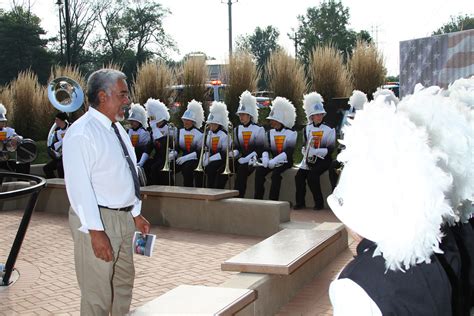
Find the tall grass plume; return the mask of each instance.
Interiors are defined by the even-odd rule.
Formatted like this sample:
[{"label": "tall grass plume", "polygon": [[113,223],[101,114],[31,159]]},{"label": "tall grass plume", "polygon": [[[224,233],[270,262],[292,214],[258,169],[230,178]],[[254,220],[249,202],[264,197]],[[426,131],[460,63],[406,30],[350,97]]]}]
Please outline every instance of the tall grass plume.
[{"label": "tall grass plume", "polygon": [[225,96],[225,100],[229,113],[229,119],[235,127],[239,122],[238,116],[236,114],[239,105],[240,95],[246,90],[252,92],[256,90],[258,77],[257,67],[253,61],[251,55],[247,52],[241,51],[233,54],[229,61],[228,65],[226,66],[224,76],[228,85],[226,88]]},{"label": "tall grass plume", "polygon": [[384,65],[384,59],[383,55],[374,44],[359,40],[348,63],[352,78],[354,89],[360,90],[367,94],[369,97],[384,83],[387,71]]}]

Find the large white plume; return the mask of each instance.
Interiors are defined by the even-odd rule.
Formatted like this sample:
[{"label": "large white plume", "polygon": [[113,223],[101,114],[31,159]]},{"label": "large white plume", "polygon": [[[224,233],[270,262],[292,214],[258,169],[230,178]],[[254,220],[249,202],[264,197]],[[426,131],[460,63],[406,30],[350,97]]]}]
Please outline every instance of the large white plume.
[{"label": "large white plume", "polygon": [[204,121],[204,111],[202,105],[202,103],[197,101],[193,99],[188,103],[186,112],[189,111],[192,113],[192,119],[194,122],[194,124],[198,129],[201,128]]},{"label": "large white plume", "polygon": [[309,121],[309,117],[315,113],[315,105],[320,105],[323,110],[324,110],[323,102],[324,102],[323,98],[319,93],[315,92],[310,93],[303,96],[303,105],[306,116]]},{"label": "large white plume", "polygon": [[270,113],[267,119],[272,119],[277,121],[284,125],[285,127],[290,128],[294,126],[296,118],[296,110],[293,104],[287,99],[283,97],[277,97],[273,100]]},{"label": "large white plume", "polygon": [[145,104],[146,110],[147,110],[147,114],[150,120],[150,124],[153,125],[155,124],[153,123],[157,123],[164,120],[169,121],[170,117],[170,115],[168,109],[164,103],[163,103],[158,99],[149,98]]},{"label": "large white plume", "polygon": [[388,89],[384,89],[381,88],[377,89],[373,94],[373,99],[375,100],[380,97],[383,97],[383,100],[387,103],[393,103],[396,105],[398,104],[399,100],[395,95],[394,92]]},{"label": "large white plume", "polygon": [[443,96],[442,90],[438,90],[431,87],[420,90],[410,96],[403,99],[398,106],[398,110],[408,116],[415,124],[421,128],[426,128],[428,134],[430,146],[444,154],[444,159],[439,161],[439,166],[444,170],[452,175],[453,179],[452,189],[446,194],[452,206],[456,213],[455,217],[446,219],[449,224],[453,224],[460,220],[464,222],[468,221],[467,214],[463,214],[457,211],[459,206],[464,200],[468,199],[472,201],[474,190],[474,127],[464,112],[469,110],[450,98]]},{"label": "large white plume", "polygon": [[222,102],[214,101],[213,102],[209,110],[209,114],[208,118],[207,123],[215,123],[221,125],[226,131],[228,128],[229,121],[228,116],[228,112],[226,104]]},{"label": "large white plume", "polygon": [[241,94],[237,114],[241,113],[245,113],[250,115],[251,116],[251,120],[254,124],[258,122],[258,110],[256,97],[252,95],[249,91],[246,90]]},{"label": "large white plume", "polygon": [[363,92],[359,90],[353,90],[351,97],[349,99],[348,104],[352,106],[351,107],[357,111],[358,110],[362,110],[364,106],[364,104],[368,102],[367,95]]},{"label": "large white plume", "polygon": [[441,154],[430,149],[428,136],[425,129],[417,127],[404,113],[396,113],[395,104],[387,104],[383,98],[378,98],[364,106],[344,129],[344,141],[345,149],[338,155],[338,159],[345,164],[337,186],[334,191],[328,198],[328,203],[339,219],[358,234],[375,242],[377,246],[374,255],[381,255],[385,260],[386,268],[392,270],[404,270],[422,262],[430,262],[431,255],[435,252],[440,252],[439,245],[442,235],[440,228],[444,218],[452,216],[452,210],[445,198],[445,192],[449,190],[452,179],[450,175],[442,170],[438,165]]}]

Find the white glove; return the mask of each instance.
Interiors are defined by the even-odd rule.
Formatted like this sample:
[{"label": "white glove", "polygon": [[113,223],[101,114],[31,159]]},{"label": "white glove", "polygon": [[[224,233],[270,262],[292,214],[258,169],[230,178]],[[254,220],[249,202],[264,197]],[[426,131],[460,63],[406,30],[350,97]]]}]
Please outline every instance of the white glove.
[{"label": "white glove", "polygon": [[[257,156],[253,156],[249,159],[248,163],[250,166],[254,166],[254,168],[258,159]],[[240,163],[240,158],[239,161]]]},{"label": "white glove", "polygon": [[202,163],[203,167],[206,167],[209,163],[209,154],[210,153],[206,152],[203,157],[203,161]]},{"label": "white glove", "polygon": [[273,160],[275,161],[275,165],[278,164],[283,164],[287,162],[287,156],[285,152],[282,152],[272,159]]},{"label": "white glove", "polygon": [[328,149],[326,148],[314,148],[310,150],[310,156],[316,156],[322,159],[324,159],[326,156],[328,152]]},{"label": "white glove", "polygon": [[267,168],[269,163],[269,156],[268,152],[263,152],[262,157],[262,164],[264,168]]},{"label": "white glove", "polygon": [[276,163],[275,159],[270,159],[268,162],[268,168],[273,169],[275,168]]},{"label": "white glove", "polygon": [[59,151],[59,149],[60,149],[62,145],[62,141],[58,141],[53,144],[54,148],[55,151]]},{"label": "white glove", "polygon": [[177,156],[177,152],[175,150],[171,150],[170,152],[169,150],[169,158],[168,156],[169,161],[171,161],[175,160],[176,156]]},{"label": "white glove", "polygon": [[301,149],[301,152],[304,157],[306,154],[306,148],[304,145]]},{"label": "white glove", "polygon": [[238,156],[239,155],[239,151],[236,149],[235,148],[232,152],[231,151],[229,156],[234,158]]},{"label": "white glove", "polygon": [[145,163],[149,157],[150,156],[146,153],[143,153],[140,160],[137,164],[139,167],[143,167]]},{"label": "white glove", "polygon": [[249,162],[253,159],[252,158],[257,156],[256,152],[254,150],[253,152],[244,157],[239,158],[238,161],[240,164],[244,164],[251,163]]},{"label": "white glove", "polygon": [[179,165],[181,165],[187,161],[194,159],[197,157],[196,152],[192,152],[192,153],[182,156],[178,158],[177,157],[176,163]]},{"label": "white glove", "polygon": [[221,154],[219,153],[217,153],[209,157],[209,160],[210,162],[219,160],[223,159],[221,158]]}]

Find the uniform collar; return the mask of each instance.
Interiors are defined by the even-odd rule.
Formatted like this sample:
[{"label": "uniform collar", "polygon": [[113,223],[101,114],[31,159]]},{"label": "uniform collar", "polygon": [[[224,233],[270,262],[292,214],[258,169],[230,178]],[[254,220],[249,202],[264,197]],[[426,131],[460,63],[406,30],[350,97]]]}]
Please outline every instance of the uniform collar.
[{"label": "uniform collar", "polygon": [[313,122],[312,121],[312,125],[315,127],[319,128],[322,124],[322,122],[318,124],[317,124]]},{"label": "uniform collar", "polygon": [[361,255],[361,254],[366,252],[367,251],[371,248],[375,248],[376,246],[376,244],[372,241],[368,239],[365,238],[360,241],[361,242],[357,245],[356,252],[357,250],[357,255]]}]

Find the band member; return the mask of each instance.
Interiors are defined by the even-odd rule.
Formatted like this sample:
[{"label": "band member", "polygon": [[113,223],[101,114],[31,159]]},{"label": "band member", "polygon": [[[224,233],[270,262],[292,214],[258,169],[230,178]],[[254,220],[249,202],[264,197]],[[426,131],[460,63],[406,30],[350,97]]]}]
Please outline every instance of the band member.
[{"label": "band member", "polygon": [[206,135],[206,151],[203,164],[205,168],[204,171],[208,188],[216,188],[223,189],[227,181],[228,177],[227,175],[221,175],[225,167],[226,159],[226,155],[230,154],[228,150],[229,140],[227,131],[229,124],[227,105],[221,102],[214,101],[211,106],[207,121],[208,127],[208,131],[205,131]]},{"label": "band member", "polygon": [[132,102],[129,114],[128,120],[130,127],[128,130],[128,134],[134,147],[137,158],[139,162],[138,165],[143,167],[142,158],[146,161],[147,157],[142,155],[146,155],[146,150],[150,142],[150,134],[147,129],[148,127],[146,112],[143,106],[139,104],[133,104]]},{"label": "band member", "polygon": [[314,203],[313,210],[319,210],[324,208],[324,202],[321,190],[320,181],[320,175],[329,169],[332,161],[332,152],[335,146],[335,130],[322,123],[323,119],[326,114],[323,103],[323,99],[321,95],[315,92],[304,95],[304,109],[309,123],[304,127],[303,134],[303,141],[305,145],[303,148],[303,158],[295,177],[295,197],[296,203],[293,209],[298,209],[305,208],[306,182],[307,182],[313,196]]},{"label": "band member", "polygon": [[[165,185],[173,184],[174,179],[170,177],[170,171],[163,171],[166,161],[167,143],[170,148],[169,148],[169,162],[174,158],[171,148],[174,148],[174,143],[176,133],[176,129],[169,124],[170,116],[169,111],[165,104],[159,100],[150,98],[145,104],[151,128],[151,135],[153,140],[149,145],[149,147],[144,155],[146,158],[150,157],[144,165],[150,184]],[[139,164],[144,162],[147,159],[143,159]]]},{"label": "band member", "polygon": [[201,102],[193,100],[188,103],[187,108],[182,117],[181,117],[184,127],[179,130],[178,135],[178,148],[182,155],[176,159],[176,173],[182,172],[183,180],[183,185],[186,187],[202,187],[202,182],[203,176],[201,172],[195,172],[198,163],[202,142],[203,133],[199,130],[202,126],[204,119],[204,111]]},{"label": "band member", "polygon": [[[358,90],[354,90],[348,102],[350,106],[349,110],[345,111],[342,123],[342,127],[348,124],[350,119],[354,119],[356,111],[363,109],[364,104],[368,102],[366,94]],[[331,184],[332,190],[336,187],[340,172],[343,164],[336,159],[331,162],[329,170],[329,179]],[[337,134],[338,139],[343,139],[343,135],[342,130]],[[339,153],[343,144],[336,144],[337,149]]]},{"label": "band member", "polygon": [[357,254],[330,285],[329,294],[335,315],[451,315],[451,288],[447,275],[434,253],[439,251],[439,245],[442,235],[440,228],[444,218],[451,216],[452,212],[445,194],[451,188],[452,178],[440,168],[439,161],[443,154],[430,148],[426,129],[417,127],[404,115],[396,112],[394,104],[386,104],[381,100],[377,99],[364,106],[364,115],[357,114],[351,124],[345,127],[345,148],[337,157],[345,164],[338,185],[327,201],[334,214],[351,230],[359,236],[356,240],[361,240],[357,247]]},{"label": "band member", "polygon": [[234,128],[234,153],[236,158],[239,154],[240,155],[235,164],[236,172],[235,189],[239,191],[239,197],[245,197],[248,176],[252,174],[255,169],[253,165],[249,163],[253,157],[261,157],[263,150],[265,134],[264,128],[258,125],[258,110],[256,98],[248,91],[244,91],[240,97],[239,107],[237,113],[241,124]]},{"label": "band member", "polygon": [[8,152],[10,151],[9,148],[16,148],[20,144],[23,139],[23,137],[17,134],[13,128],[7,126],[7,116],[6,118],[7,111],[4,105],[0,103],[0,150],[1,160],[5,160],[0,162],[0,169],[4,169],[10,171],[28,174],[30,171],[30,163],[20,163],[14,160],[9,160]]},{"label": "band member", "polygon": [[55,174],[54,171],[57,170],[57,174],[58,178],[64,178],[64,173],[62,159],[62,148],[63,140],[65,136],[67,130],[70,125],[68,121],[68,117],[67,113],[61,112],[55,115],[55,121],[56,127],[52,135],[52,140],[51,144],[48,149],[48,151],[52,159],[51,161],[46,164],[43,168],[46,178],[55,178]]},{"label": "band member", "polygon": [[293,163],[293,154],[296,143],[297,136],[297,132],[292,129],[295,123],[296,115],[295,108],[291,102],[284,97],[278,97],[274,99],[270,114],[267,118],[270,122],[272,129],[267,134],[268,143],[262,154],[261,163],[256,170],[255,181],[255,186],[254,199],[263,199],[265,190],[265,176],[272,171],[271,181],[272,180],[269,196],[269,200],[279,200],[279,196],[282,177],[281,174],[288,169],[292,167]]}]

